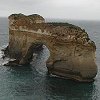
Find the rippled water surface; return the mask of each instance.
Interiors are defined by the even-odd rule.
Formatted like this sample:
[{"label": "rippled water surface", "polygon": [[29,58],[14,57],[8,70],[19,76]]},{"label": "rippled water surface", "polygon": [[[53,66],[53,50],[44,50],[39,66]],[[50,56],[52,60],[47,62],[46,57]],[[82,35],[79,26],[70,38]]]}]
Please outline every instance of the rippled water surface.
[{"label": "rippled water surface", "polygon": [[[100,100],[100,67],[99,69],[100,63],[100,40],[100,22],[96,21],[68,21],[68,22],[81,26],[81,27],[86,29],[87,33],[88,32],[91,39],[94,40],[97,46],[97,50],[96,55],[97,59],[96,59],[98,67],[98,72],[97,77],[96,77],[94,82],[92,83],[80,83],[69,80],[66,80],[54,77],[51,77],[47,75],[47,70],[45,66],[46,59],[48,58],[49,54],[48,48],[44,47],[44,50],[39,53],[35,61],[30,64],[32,65],[20,67],[8,67],[2,66],[2,62],[3,64],[6,60],[5,61],[1,59],[2,53],[0,50],[0,100]],[[0,49],[6,45],[7,45],[8,41],[8,20],[5,18],[0,18]]]}]

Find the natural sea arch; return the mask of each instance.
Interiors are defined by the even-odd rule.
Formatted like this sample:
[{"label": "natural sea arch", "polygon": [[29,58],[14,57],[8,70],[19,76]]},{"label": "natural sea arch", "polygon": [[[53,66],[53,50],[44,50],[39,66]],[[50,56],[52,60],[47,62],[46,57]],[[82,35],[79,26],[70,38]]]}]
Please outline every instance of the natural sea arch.
[{"label": "natural sea arch", "polygon": [[85,30],[80,28],[80,27],[67,23],[46,23],[44,18],[37,14],[33,15],[26,16],[22,14],[11,14],[13,15],[9,16],[9,38],[8,55],[13,58],[17,58],[15,59],[19,60],[18,63],[19,65],[23,65],[29,63],[30,63],[31,60],[33,56],[33,52],[34,52],[40,49],[43,45],[43,44],[48,48],[50,52],[50,56],[47,61],[46,64],[47,64],[48,72],[59,76],[61,77],[73,79],[80,81],[89,82],[94,80],[92,79],[96,76],[97,72],[97,67],[95,61],[95,55],[96,47],[94,42],[90,40],[90,39],[87,33]]}]

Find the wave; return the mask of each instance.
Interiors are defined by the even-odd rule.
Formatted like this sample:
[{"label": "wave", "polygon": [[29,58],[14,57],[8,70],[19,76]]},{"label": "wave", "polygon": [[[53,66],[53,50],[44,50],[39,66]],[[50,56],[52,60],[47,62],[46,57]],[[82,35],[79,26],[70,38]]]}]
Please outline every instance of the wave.
[{"label": "wave", "polygon": [[6,64],[10,61],[14,61],[16,59],[11,59],[7,57],[3,58],[4,57],[4,53],[3,49],[5,49],[8,45],[7,43],[5,46],[4,44],[1,48],[0,46],[0,65],[2,65]]},{"label": "wave", "polygon": [[0,35],[9,35],[7,34],[3,34],[1,33]]},{"label": "wave", "polygon": [[46,62],[50,55],[50,53],[48,49],[44,44],[43,46],[43,50],[41,51],[37,54],[33,54],[34,56],[32,62],[29,64],[31,64],[34,69],[35,67],[35,69],[39,74],[43,75],[47,74],[47,71]]},{"label": "wave", "polygon": [[[43,76],[47,74],[47,70],[46,63],[47,60],[50,55],[49,53],[50,53],[47,47],[45,46],[43,46],[44,49],[37,54],[33,54],[33,58],[31,63],[29,63],[33,66],[31,67],[34,71],[34,67],[36,71],[37,72],[41,75]],[[5,56],[3,50],[4,49],[9,45],[7,43],[5,46],[4,44],[1,48],[0,46],[0,65],[3,66],[8,63],[10,62],[8,61],[13,61],[16,59],[7,58],[9,57],[3,57]]]},{"label": "wave", "polygon": [[0,50],[0,60],[2,58],[4,54],[2,50]]}]

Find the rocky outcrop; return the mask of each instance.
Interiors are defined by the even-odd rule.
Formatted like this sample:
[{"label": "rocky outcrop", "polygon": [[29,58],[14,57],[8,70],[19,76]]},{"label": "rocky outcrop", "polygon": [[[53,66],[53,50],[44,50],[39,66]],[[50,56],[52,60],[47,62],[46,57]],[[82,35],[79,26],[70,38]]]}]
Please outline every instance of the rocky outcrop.
[{"label": "rocky outcrop", "polygon": [[42,49],[42,45],[46,45],[48,48],[50,52],[50,56],[48,60],[47,59],[47,64],[48,72],[51,74],[58,75],[58,76],[70,79],[72,79],[84,82],[88,82],[93,81],[93,80],[97,73],[97,67],[95,63],[95,55],[96,47],[94,42],[90,40],[88,35],[84,30],[79,27],[75,26],[71,24],[65,23],[45,23],[45,19],[42,16],[38,15],[35,14],[35,15],[26,16],[22,14],[14,14],[10,16],[9,17],[9,40],[8,53],[11,58],[16,58],[18,64],[21,65],[30,63],[31,60],[33,56],[33,53],[37,51]]}]

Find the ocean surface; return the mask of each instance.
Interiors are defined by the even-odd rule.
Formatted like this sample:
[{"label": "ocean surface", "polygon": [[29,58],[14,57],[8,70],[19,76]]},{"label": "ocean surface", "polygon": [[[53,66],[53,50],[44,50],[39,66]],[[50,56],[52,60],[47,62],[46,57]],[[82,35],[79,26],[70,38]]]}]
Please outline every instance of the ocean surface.
[{"label": "ocean surface", "polygon": [[[63,22],[68,22],[77,25],[81,27],[87,31],[90,37],[93,41],[95,41],[97,47],[96,56],[96,61],[98,68],[98,73],[93,83],[80,83],[73,81],[50,76],[47,75],[47,69],[45,65],[46,60],[49,56],[49,51],[44,45],[44,50],[40,52],[33,62],[32,61],[31,65],[20,67],[7,67],[2,65],[7,62],[9,59],[10,58],[6,58],[4,61],[2,58],[3,53],[1,50],[3,48],[6,46],[7,46],[9,40],[8,29],[8,22],[7,18],[0,18],[0,96],[0,100],[100,100],[100,22],[98,21],[87,21],[63,20]],[[54,21],[58,21],[60,20],[56,20]]]}]

